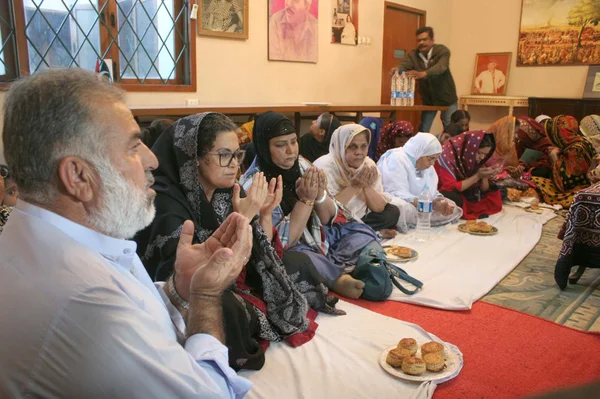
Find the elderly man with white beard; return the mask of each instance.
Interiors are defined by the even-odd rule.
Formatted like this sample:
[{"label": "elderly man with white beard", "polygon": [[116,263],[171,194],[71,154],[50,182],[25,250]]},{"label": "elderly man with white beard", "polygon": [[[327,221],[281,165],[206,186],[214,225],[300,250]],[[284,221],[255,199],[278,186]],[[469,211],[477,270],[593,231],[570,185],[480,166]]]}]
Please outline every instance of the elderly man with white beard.
[{"label": "elderly man with white beard", "polygon": [[174,284],[153,284],[136,253],[136,244],[128,239],[151,222],[154,216],[154,197],[152,171],[158,163],[154,155],[140,140],[140,130],[124,102],[123,93],[92,73],[77,69],[57,69],[36,74],[13,84],[5,99],[3,135],[5,156],[22,194],[0,239],[0,398],[202,398],[243,397],[252,385],[229,368],[223,330],[221,295],[239,273],[250,252],[251,230],[247,219],[238,214],[232,214],[207,242],[192,245],[193,223],[184,223],[177,251]]}]

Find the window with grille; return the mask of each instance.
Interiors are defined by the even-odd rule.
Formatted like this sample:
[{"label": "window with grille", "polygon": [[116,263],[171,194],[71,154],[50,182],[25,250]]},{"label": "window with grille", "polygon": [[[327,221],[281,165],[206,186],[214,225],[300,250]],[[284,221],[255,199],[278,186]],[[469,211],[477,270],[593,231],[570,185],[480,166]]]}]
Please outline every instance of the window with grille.
[{"label": "window with grille", "polygon": [[19,77],[19,73],[17,68],[16,37],[14,23],[13,9],[9,3],[7,2],[0,1],[0,83],[12,81]]},{"label": "window with grille", "polygon": [[[20,70],[32,73],[49,68],[66,67],[79,67],[95,71],[102,63],[112,66],[115,81],[129,88],[152,85],[152,87],[177,85],[183,87],[193,85],[193,32],[190,25],[189,12],[190,0],[11,0],[13,8],[12,18],[4,20],[0,18],[0,28],[4,22],[9,27],[6,32],[12,32],[20,46],[19,51],[24,53],[18,57]],[[6,55],[7,51],[0,51],[0,61]],[[5,33],[2,29],[2,40]],[[7,63],[0,63],[6,67]]]}]

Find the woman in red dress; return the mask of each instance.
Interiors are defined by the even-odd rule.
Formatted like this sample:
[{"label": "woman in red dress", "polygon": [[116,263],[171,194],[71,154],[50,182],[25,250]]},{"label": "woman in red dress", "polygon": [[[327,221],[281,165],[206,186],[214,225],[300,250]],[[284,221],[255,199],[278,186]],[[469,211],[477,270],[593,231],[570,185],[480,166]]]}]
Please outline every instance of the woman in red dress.
[{"label": "woman in red dress", "polygon": [[502,200],[500,191],[489,179],[500,171],[496,168],[484,166],[494,153],[495,149],[495,141],[492,133],[485,131],[468,131],[452,138],[445,142],[441,155],[435,166],[439,179],[439,190],[443,195],[452,200],[463,209],[463,218],[468,220],[481,218],[498,213],[502,210]]}]

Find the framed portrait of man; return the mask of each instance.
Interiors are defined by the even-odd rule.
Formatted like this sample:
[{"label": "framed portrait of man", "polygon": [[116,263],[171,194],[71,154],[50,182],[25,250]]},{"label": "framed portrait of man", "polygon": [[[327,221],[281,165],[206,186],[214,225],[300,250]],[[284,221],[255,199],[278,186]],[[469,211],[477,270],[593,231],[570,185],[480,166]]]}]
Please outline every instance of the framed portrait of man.
[{"label": "framed portrait of man", "polygon": [[268,59],[274,61],[283,61],[316,63],[318,59],[318,0],[268,0]]},{"label": "framed portrait of man", "polygon": [[249,17],[249,9],[248,0],[199,0],[198,15],[197,23],[199,35],[228,38],[237,39],[248,39],[249,33],[248,25]]},{"label": "framed portrait of man", "polygon": [[474,73],[472,87],[472,94],[483,95],[495,95],[502,96],[506,95],[507,88],[512,55],[512,52],[503,52],[501,53],[480,53],[476,54]]}]

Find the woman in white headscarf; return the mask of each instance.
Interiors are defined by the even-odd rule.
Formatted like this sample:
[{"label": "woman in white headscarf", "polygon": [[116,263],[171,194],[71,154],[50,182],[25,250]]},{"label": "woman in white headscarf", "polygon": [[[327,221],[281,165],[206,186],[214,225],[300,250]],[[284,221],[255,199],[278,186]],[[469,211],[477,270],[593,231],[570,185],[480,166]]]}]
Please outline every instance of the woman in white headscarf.
[{"label": "woman in white headscarf", "polygon": [[[324,171],[327,177],[327,189],[344,207],[351,217],[362,221],[377,231],[395,229],[400,217],[400,210],[395,206],[388,203],[392,199],[384,195],[381,176],[375,164],[367,155],[370,144],[371,134],[369,128],[356,124],[348,124],[338,128],[333,132],[330,143],[329,153],[317,159],[313,164]],[[386,232],[386,236],[394,236],[396,232]]]},{"label": "woman in white headscarf", "polygon": [[433,167],[442,152],[442,146],[434,135],[427,133],[419,133],[413,137],[402,147],[389,150],[381,157],[377,165],[382,175],[384,192],[392,197],[392,203],[400,206],[408,227],[412,228],[416,227],[418,197],[426,187],[434,199],[431,221],[432,226],[440,226],[458,220],[462,215],[462,209],[458,207],[450,200],[444,199],[438,191],[438,177]]}]

